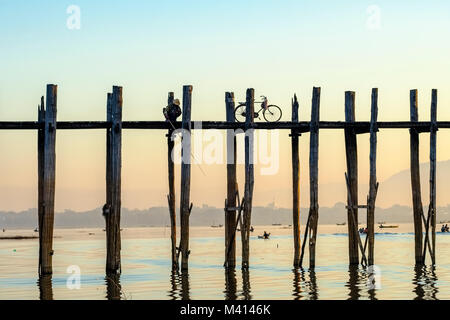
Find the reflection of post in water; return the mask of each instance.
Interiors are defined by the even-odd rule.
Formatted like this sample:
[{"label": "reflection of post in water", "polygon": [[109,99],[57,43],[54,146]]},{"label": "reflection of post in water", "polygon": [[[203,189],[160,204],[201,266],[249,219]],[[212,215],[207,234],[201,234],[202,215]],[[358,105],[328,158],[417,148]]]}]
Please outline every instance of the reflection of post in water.
[{"label": "reflection of post in water", "polygon": [[171,285],[171,289],[169,292],[169,296],[171,299],[172,300],[176,300],[177,298],[178,289],[177,285],[178,277],[177,271],[174,269],[172,269],[170,279]]},{"label": "reflection of post in water", "polygon": [[309,296],[310,300],[318,300],[318,291],[316,274],[314,269],[310,269],[309,272],[309,279],[310,277],[309,286]]},{"label": "reflection of post in water", "polygon": [[306,297],[311,300],[318,300],[318,295],[317,280],[315,271],[312,269],[308,270],[309,280],[306,279],[306,271],[302,268],[293,269],[294,278],[293,281],[293,292],[294,300],[299,300]]},{"label": "reflection of post in water", "polygon": [[360,281],[360,277],[358,268],[360,267],[357,265],[350,265],[349,268],[349,280],[346,285],[349,289],[349,300],[357,300],[361,297],[360,293],[360,289],[358,285]]},{"label": "reflection of post in water", "polygon": [[52,275],[43,275],[39,277],[38,281],[38,285],[40,293],[40,300],[53,300],[52,278]]},{"label": "reflection of post in water", "polygon": [[110,273],[105,278],[107,286],[107,294],[106,298],[109,300],[120,300],[121,298],[122,290],[120,282],[120,274],[114,273]]},{"label": "reflection of post in water", "polygon": [[252,298],[251,293],[250,278],[249,269],[247,268],[242,268],[242,272],[243,290],[243,298],[246,300],[251,300]]},{"label": "reflection of post in water", "polygon": [[377,300],[376,295],[377,280],[378,281],[380,281],[379,274],[377,276],[377,270],[376,266],[369,266],[367,274],[366,285],[368,289],[368,296],[370,300]]},{"label": "reflection of post in water", "polygon": [[[376,295],[376,281],[379,281],[381,279],[377,279],[377,276],[375,267],[365,269],[365,273],[359,266],[355,265],[351,265],[349,268],[349,280],[346,285],[349,289],[349,300],[359,300],[362,298],[372,300],[377,300]],[[367,291],[364,290],[366,287]]]},{"label": "reflection of post in water", "polygon": [[370,301],[371,300],[379,300],[376,297],[376,289],[369,289],[368,291]]},{"label": "reflection of post in water", "polygon": [[190,291],[189,278],[189,274],[185,269],[181,274],[181,299],[184,300],[190,300]]},{"label": "reflection of post in water", "polygon": [[304,282],[304,276],[303,272],[301,273],[299,269],[295,268],[293,270],[294,277],[293,284],[293,292],[294,300],[299,300],[302,298],[301,291],[301,283]]},{"label": "reflection of post in water", "polygon": [[436,296],[438,292],[438,288],[436,287],[437,277],[435,271],[435,267],[428,267],[421,265],[416,265],[414,270],[415,272],[415,276],[413,280],[414,288],[413,292],[416,294],[415,300],[437,300]]},{"label": "reflection of post in water", "polygon": [[225,268],[225,292],[224,290],[226,300],[236,300],[237,298],[236,292],[237,290],[237,286],[236,273],[234,268]]}]

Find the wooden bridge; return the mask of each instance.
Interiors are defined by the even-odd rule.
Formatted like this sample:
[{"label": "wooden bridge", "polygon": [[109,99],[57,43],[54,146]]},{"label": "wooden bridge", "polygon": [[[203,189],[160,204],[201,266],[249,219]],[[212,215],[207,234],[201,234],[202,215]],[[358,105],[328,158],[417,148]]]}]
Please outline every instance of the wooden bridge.
[{"label": "wooden bridge", "polygon": [[[253,158],[253,130],[290,130],[292,143],[294,267],[302,267],[307,244],[309,251],[309,266],[314,269],[319,213],[318,168],[319,129],[344,129],[347,166],[346,180],[348,193],[347,205],[348,219],[349,265],[371,265],[375,263],[374,251],[375,241],[374,237],[375,205],[378,187],[376,172],[377,132],[381,129],[409,129],[414,232],[415,236],[415,264],[424,264],[427,252],[435,264],[436,198],[436,132],[440,129],[450,129],[450,122],[437,121],[437,90],[432,90],[431,121],[418,122],[417,90],[410,90],[410,120],[401,122],[378,122],[378,89],[372,89],[370,121],[355,121],[355,92],[345,92],[345,121],[320,121],[320,88],[313,88],[310,121],[299,121],[298,112],[299,105],[296,95],[292,100],[292,121],[272,123],[254,123],[254,89],[246,90],[246,123],[236,123],[234,113],[235,107],[234,94],[228,91],[225,95],[226,121],[201,121],[201,129],[227,129],[227,193],[225,203],[225,267],[233,269],[236,265],[236,231],[240,224],[242,247],[242,268],[248,269],[250,259],[250,234],[254,177]],[[172,154],[174,143],[172,135],[176,128],[190,133],[195,127],[196,122],[191,120],[192,96],[192,86],[183,86],[182,121],[171,124],[165,121],[122,121],[122,88],[117,86],[107,96],[107,121],[86,121],[68,122],[57,121],[57,85],[47,85],[46,102],[42,96],[38,110],[38,121],[0,122],[0,130],[38,130],[38,210],[39,232],[39,275],[52,274],[55,183],[55,143],[57,130],[102,129],[106,131],[107,154],[106,165],[106,203],[102,210],[105,218],[107,247],[106,270],[108,274],[121,273],[121,241],[120,226],[121,204],[121,138],[123,129],[167,129],[169,186],[168,204],[171,221],[172,264],[174,271],[179,268],[179,257],[181,254],[181,270],[187,270],[189,257],[189,219],[192,208],[190,201],[190,190],[191,170],[190,165],[191,147],[190,134],[183,134],[182,147],[180,210],[181,239],[178,246],[176,236],[176,207],[174,165]],[[310,206],[305,233],[301,242],[299,215],[299,139],[302,133],[310,132]],[[370,134],[370,180],[368,197],[362,206],[358,199],[357,134]],[[420,186],[419,163],[419,134],[423,132],[430,132],[430,195],[428,213],[424,214]],[[236,180],[236,129],[245,130],[245,182],[244,197],[240,200]],[[361,239],[358,229],[358,209],[367,209],[367,235],[365,241]],[[168,101],[169,105],[174,101],[174,93],[169,93]]]}]

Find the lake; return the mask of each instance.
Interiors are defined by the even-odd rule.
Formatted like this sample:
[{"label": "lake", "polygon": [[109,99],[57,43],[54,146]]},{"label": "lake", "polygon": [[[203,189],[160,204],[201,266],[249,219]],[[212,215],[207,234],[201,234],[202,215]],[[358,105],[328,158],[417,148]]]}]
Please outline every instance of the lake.
[{"label": "lake", "polygon": [[[122,231],[122,273],[120,277],[106,277],[104,270],[106,255],[105,233],[100,229],[56,229],[54,243],[54,276],[40,279],[37,274],[38,262],[38,240],[0,240],[0,300],[19,299],[86,299],[93,300],[104,299],[151,300],[188,299],[238,300],[245,299],[335,299],[339,300],[346,299],[450,299],[450,234],[437,233],[437,266],[420,268],[414,267],[414,238],[412,224],[400,224],[400,228],[387,231],[376,228],[375,249],[375,262],[379,272],[379,288],[375,289],[368,286],[368,271],[361,267],[348,268],[348,242],[346,226],[319,225],[316,265],[315,271],[305,269],[292,270],[293,250],[292,229],[286,226],[255,226],[250,245],[250,269],[244,273],[240,268],[240,237],[237,238],[237,271],[227,271],[223,268],[224,258],[224,228],[192,227],[190,245],[191,252],[189,273],[175,274],[171,273],[170,248],[170,229],[161,227],[156,228],[127,228]],[[71,274],[66,272],[71,266],[80,270],[80,289],[71,289],[66,284]],[[33,230],[8,230],[0,236],[34,236]],[[272,233],[270,241],[256,238],[265,231]],[[305,262],[309,261],[306,253]]]}]

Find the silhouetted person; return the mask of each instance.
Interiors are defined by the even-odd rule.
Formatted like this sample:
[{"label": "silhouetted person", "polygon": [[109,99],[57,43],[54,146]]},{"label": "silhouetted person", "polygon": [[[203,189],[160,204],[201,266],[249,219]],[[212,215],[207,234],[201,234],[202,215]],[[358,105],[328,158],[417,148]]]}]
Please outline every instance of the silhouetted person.
[{"label": "silhouetted person", "polygon": [[165,117],[166,121],[168,121],[172,123],[176,122],[178,117],[181,115],[180,101],[177,99],[175,99],[172,104],[167,106],[163,109],[163,113]]}]

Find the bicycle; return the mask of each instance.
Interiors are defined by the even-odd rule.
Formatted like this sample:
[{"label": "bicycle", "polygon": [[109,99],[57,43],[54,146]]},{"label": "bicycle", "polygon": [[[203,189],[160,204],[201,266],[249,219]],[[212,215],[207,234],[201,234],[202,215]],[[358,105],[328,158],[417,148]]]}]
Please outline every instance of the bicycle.
[{"label": "bicycle", "polygon": [[[268,99],[264,95],[260,97],[264,100],[260,102],[254,102],[261,105],[261,109],[259,111],[255,111],[254,116],[255,118],[260,119],[260,114],[262,111],[264,119],[268,122],[277,122],[281,119],[282,115],[282,109],[275,105],[268,105]],[[235,109],[235,118],[237,122],[246,122],[246,102],[239,102],[239,105]]]}]

